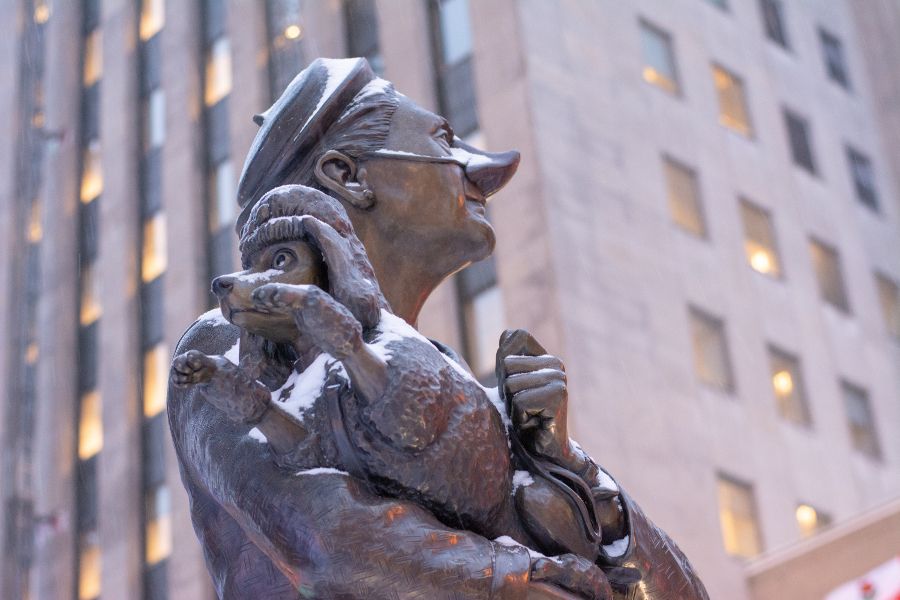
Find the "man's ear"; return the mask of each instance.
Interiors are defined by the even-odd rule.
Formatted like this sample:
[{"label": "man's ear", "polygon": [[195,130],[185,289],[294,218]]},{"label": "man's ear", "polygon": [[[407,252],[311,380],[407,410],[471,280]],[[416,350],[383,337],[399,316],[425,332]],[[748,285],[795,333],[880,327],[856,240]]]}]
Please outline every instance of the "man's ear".
[{"label": "man's ear", "polygon": [[323,186],[358,209],[366,209],[371,207],[375,201],[374,194],[365,181],[365,169],[359,168],[355,160],[337,150],[328,150],[317,160],[314,173],[318,182]]}]

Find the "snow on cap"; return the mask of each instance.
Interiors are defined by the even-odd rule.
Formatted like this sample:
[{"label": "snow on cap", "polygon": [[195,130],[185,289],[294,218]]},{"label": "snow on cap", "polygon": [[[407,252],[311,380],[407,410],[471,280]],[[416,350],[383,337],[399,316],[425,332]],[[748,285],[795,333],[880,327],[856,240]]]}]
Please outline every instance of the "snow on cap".
[{"label": "snow on cap", "polygon": [[323,137],[359,92],[376,77],[365,58],[335,59],[318,58],[298,74],[272,106],[264,113],[253,118],[261,126],[248,153],[239,182],[237,194],[241,210],[236,223],[236,231],[240,235],[253,207],[268,190],[284,180],[286,173],[304,159]]}]

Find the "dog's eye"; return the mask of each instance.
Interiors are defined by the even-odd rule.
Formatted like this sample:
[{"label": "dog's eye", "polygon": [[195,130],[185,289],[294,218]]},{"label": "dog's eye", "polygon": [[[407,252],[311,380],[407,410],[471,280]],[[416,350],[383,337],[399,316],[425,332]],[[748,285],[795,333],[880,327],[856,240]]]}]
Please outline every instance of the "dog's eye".
[{"label": "dog's eye", "polygon": [[277,269],[284,269],[291,261],[294,258],[292,253],[287,250],[281,250],[274,255],[272,262],[272,266]]}]

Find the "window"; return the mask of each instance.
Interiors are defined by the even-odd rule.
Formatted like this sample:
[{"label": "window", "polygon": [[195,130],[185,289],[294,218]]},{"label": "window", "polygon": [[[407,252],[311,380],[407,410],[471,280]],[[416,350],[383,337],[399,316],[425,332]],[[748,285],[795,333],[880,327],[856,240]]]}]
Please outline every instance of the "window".
[{"label": "window", "polygon": [[96,29],[86,36],[84,44],[84,50],[83,83],[84,87],[89,87],[95,84],[102,76],[103,64],[102,49],[102,33],[100,29]]},{"label": "window", "polygon": [[79,567],[78,600],[94,600],[101,596],[101,552],[97,533],[96,531],[81,535],[78,563]]},{"label": "window", "polygon": [[434,55],[437,63],[436,69],[440,110],[450,122],[460,137],[465,137],[478,129],[477,104],[475,90],[472,54],[473,44],[468,0],[432,0],[433,33],[436,51]]},{"label": "window", "polygon": [[80,405],[78,440],[78,452],[80,460],[87,460],[94,456],[102,449],[103,443],[102,408],[101,396],[98,391],[94,390],[82,395]]},{"label": "window", "polygon": [[81,326],[86,326],[90,325],[98,320],[102,313],[101,297],[99,287],[99,279],[96,273],[96,267],[92,264],[86,264],[81,267],[80,296],[80,322]]},{"label": "window", "polygon": [[103,178],[102,174],[100,146],[99,140],[95,139],[88,142],[82,153],[82,176],[80,190],[80,198],[83,203],[88,203],[94,200],[102,193],[103,187]]},{"label": "window", "polygon": [[879,297],[887,329],[890,334],[900,340],[900,287],[897,282],[884,275],[876,273],[876,278]]},{"label": "window", "polygon": [[210,232],[215,232],[224,227],[231,225],[235,216],[236,196],[234,171],[232,161],[228,159],[218,164],[213,171],[210,183]]},{"label": "window", "polygon": [[663,31],[645,22],[640,22],[643,65],[643,78],[648,82],[670,93],[678,93],[679,87],[671,41],[671,37]]},{"label": "window", "polygon": [[166,228],[165,217],[160,211],[144,222],[143,232],[142,269],[142,279],[145,283],[153,280],[160,276],[165,270],[167,261],[166,250]]},{"label": "window", "polygon": [[146,493],[146,519],[145,560],[148,565],[154,565],[169,557],[172,551],[171,508],[171,501],[168,486],[160,485]]},{"label": "window", "polygon": [[706,237],[706,229],[696,174],[693,170],[668,157],[664,157],[663,160],[670,214],[673,221],[683,229],[699,237]]},{"label": "window", "polygon": [[752,487],[729,477],[720,475],[718,479],[718,491],[719,513],[725,550],[731,555],[746,558],[751,558],[759,554],[762,550],[755,499]]},{"label": "window", "polygon": [[806,538],[811,536],[830,525],[832,520],[829,515],[818,510],[814,507],[806,503],[802,503],[797,506],[795,513],[796,519],[801,532],[802,537]]},{"label": "window", "polygon": [[777,278],[782,274],[779,255],[769,213],[765,210],[745,200],[741,200],[741,210],[744,232],[744,241],[745,253],[748,263],[752,269],[760,273]]},{"label": "window", "polygon": [[40,199],[36,199],[32,201],[29,212],[29,217],[27,231],[27,241],[32,244],[40,242],[43,236],[42,223],[42,205]]},{"label": "window", "polygon": [[143,110],[143,129],[142,133],[145,152],[153,148],[162,147],[165,137],[165,97],[161,88],[155,88],[144,101]]},{"label": "window", "polygon": [[494,373],[497,345],[500,335],[505,328],[505,317],[502,294],[498,285],[494,285],[480,292],[467,302],[464,308],[467,343],[470,353],[471,367],[478,378],[483,379],[490,377]]},{"label": "window", "polygon": [[788,109],[784,109],[784,118],[793,160],[795,164],[813,174],[817,173],[816,163],[811,144],[809,126],[807,120]]},{"label": "window", "polygon": [[823,54],[827,72],[830,79],[847,89],[851,88],[842,44],[836,36],[820,28],[819,31]]},{"label": "window", "polygon": [[789,44],[784,21],[782,0],[760,0],[760,8],[767,37],[777,44],[785,48],[789,48]]},{"label": "window", "polygon": [[144,417],[149,418],[154,417],[165,409],[169,370],[171,359],[168,348],[164,343],[158,343],[144,353],[143,386],[143,403]]},{"label": "window", "polygon": [[880,458],[881,454],[880,446],[868,395],[864,389],[847,382],[842,382],[842,387],[849,430],[853,447],[858,451],[876,459]]},{"label": "window", "polygon": [[717,91],[719,104],[719,123],[745,136],[749,137],[752,133],[743,83],[737,76],[720,66],[714,64],[712,68],[714,83]]},{"label": "window", "polygon": [[826,244],[815,239],[810,239],[810,250],[814,269],[817,277],[821,298],[831,305],[845,313],[850,313],[849,304],[844,284],[838,255],[836,250]]},{"label": "window", "polygon": [[224,37],[219,37],[212,45],[208,53],[205,76],[205,106],[213,106],[230,93],[232,86],[232,71],[230,45],[229,40]]},{"label": "window", "polygon": [[139,32],[141,41],[147,41],[162,29],[165,21],[165,0],[142,0],[141,5],[140,23]]},{"label": "window", "polygon": [[870,160],[866,155],[847,145],[846,151],[857,198],[862,203],[873,210],[878,211],[878,196],[876,190],[875,177],[873,168]]},{"label": "window", "polygon": [[795,356],[771,346],[769,352],[772,386],[780,416],[785,420],[798,425],[808,426],[811,421],[804,388],[799,361]]},{"label": "window", "polygon": [[691,307],[689,310],[695,372],[700,381],[712,387],[725,391],[733,391],[734,385],[723,322],[719,319],[706,314],[698,309]]},{"label": "window", "polygon": [[379,27],[376,8],[374,0],[346,0],[344,4],[348,55],[364,57],[369,61],[373,71],[383,75],[384,65],[379,46]]},{"label": "window", "polygon": [[726,10],[728,9],[728,4],[727,0],[707,0],[710,4],[714,5],[721,9]]}]

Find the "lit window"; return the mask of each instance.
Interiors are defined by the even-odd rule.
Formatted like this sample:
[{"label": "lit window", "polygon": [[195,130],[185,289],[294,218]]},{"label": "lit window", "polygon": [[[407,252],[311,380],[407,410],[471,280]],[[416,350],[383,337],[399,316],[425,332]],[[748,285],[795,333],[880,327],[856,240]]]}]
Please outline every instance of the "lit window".
[{"label": "lit window", "polygon": [[143,42],[148,40],[161,30],[165,22],[165,0],[142,0],[141,4],[140,27],[140,38]]},{"label": "lit window", "polygon": [[94,600],[100,597],[101,593],[101,552],[97,532],[92,532],[83,535],[80,544],[79,561],[79,573],[78,596],[79,600]]},{"label": "lit window", "polygon": [[880,274],[876,274],[876,278],[879,296],[887,329],[890,334],[900,339],[900,285],[892,279]]},{"label": "lit window", "polygon": [[823,55],[828,75],[831,79],[843,87],[849,89],[850,83],[842,43],[836,36],[820,28],[820,39],[822,47]]},{"label": "lit window", "polygon": [[853,447],[857,450],[873,458],[880,458],[881,451],[869,398],[867,392],[861,388],[847,382],[842,382],[842,387],[849,430]]},{"label": "lit window", "polygon": [[455,64],[472,54],[472,36],[469,13],[469,0],[440,0],[440,19],[443,60],[444,64]]},{"label": "lit window", "polygon": [[671,217],[675,223],[685,230],[699,237],[706,237],[706,231],[697,178],[694,171],[667,156],[664,160],[664,168],[668,194],[668,201]]},{"label": "lit window", "polygon": [[824,243],[814,239],[810,239],[810,252],[822,299],[836,308],[844,312],[849,312],[850,310],[841,270],[839,258],[836,250]]},{"label": "lit window", "polygon": [[798,505],[795,512],[796,519],[801,532],[802,537],[807,538],[818,532],[831,524],[832,520],[830,516],[818,510],[814,507],[808,504],[803,503]]},{"label": "lit window", "polygon": [[809,125],[806,119],[787,109],[784,109],[784,118],[793,160],[795,164],[813,174],[817,172],[816,163],[812,148]]},{"label": "lit window", "polygon": [[646,81],[671,93],[677,93],[679,88],[673,51],[670,36],[661,30],[645,22],[641,22],[641,39],[643,63],[643,77]]},{"label": "lit window", "polygon": [[781,267],[770,216],[767,211],[745,200],[741,200],[741,213],[743,222],[745,255],[750,266],[757,272],[775,277],[781,277]]},{"label": "lit window", "polygon": [[870,159],[866,156],[849,145],[846,149],[848,161],[854,183],[857,199],[862,203],[873,210],[878,210],[878,197],[876,189],[875,176],[873,168]]},{"label": "lit window", "polygon": [[43,0],[39,0],[36,4],[34,11],[34,21],[38,24],[44,24],[48,21],[51,14],[51,10],[47,3]]},{"label": "lit window", "polygon": [[216,232],[226,226],[231,226],[234,220],[236,203],[235,178],[233,164],[230,159],[226,159],[214,168],[210,180],[210,232]]},{"label": "lit window", "polygon": [[94,456],[103,448],[102,404],[100,393],[95,390],[81,395],[78,440],[78,452],[80,460],[87,460]]},{"label": "lit window", "polygon": [[734,386],[723,321],[692,307],[689,309],[695,372],[700,381],[715,388],[726,391],[732,391]]},{"label": "lit window", "polygon": [[161,88],[155,88],[145,101],[143,108],[143,138],[145,151],[153,148],[162,147],[165,137],[165,95]]},{"label": "lit window", "polygon": [[751,486],[720,475],[718,482],[719,513],[725,550],[731,555],[747,558],[751,558],[759,554],[762,548],[755,501],[753,491]]},{"label": "lit window", "polygon": [[789,44],[783,17],[783,5],[782,0],[760,0],[760,8],[766,33],[768,38],[784,48],[788,48]]},{"label": "lit window", "polygon": [[36,199],[31,202],[27,234],[27,239],[29,243],[36,243],[41,241],[43,235],[41,218],[42,218],[41,204],[40,200]]},{"label": "lit window", "polygon": [[143,367],[143,408],[145,417],[151,418],[158,414],[165,409],[169,369],[171,361],[168,348],[165,344],[160,343],[145,352]]},{"label": "lit window", "polygon": [[103,187],[103,178],[101,164],[100,140],[94,139],[87,144],[82,153],[82,176],[80,190],[80,198],[83,203],[88,203],[94,200],[102,193]]},{"label": "lit window", "polygon": [[80,294],[80,325],[86,326],[91,324],[98,320],[102,313],[102,308],[99,287],[99,279],[96,275],[96,269],[93,264],[89,264],[82,267],[81,271]]},{"label": "lit window", "polygon": [[752,131],[745,96],[743,82],[737,76],[720,66],[714,64],[712,68],[714,83],[717,91],[719,104],[719,123],[745,136],[750,136]]},{"label": "lit window", "polygon": [[84,44],[84,60],[83,83],[85,87],[90,87],[102,77],[103,63],[102,50],[102,31],[98,28],[92,31],[86,38]]},{"label": "lit window", "polygon": [[500,335],[505,328],[506,322],[501,289],[496,284],[475,295],[465,306],[464,314],[468,347],[470,351],[470,365],[477,377],[482,378],[488,377],[494,372],[497,346]]},{"label": "lit window", "polygon": [[167,264],[166,249],[166,228],[165,217],[162,212],[157,212],[155,215],[145,221],[143,231],[142,274],[142,280],[146,283],[154,280],[164,272]]},{"label": "lit window", "polygon": [[797,425],[808,426],[811,421],[806,399],[799,361],[792,355],[770,346],[769,353],[772,385],[779,413],[782,418]]},{"label": "lit window", "polygon": [[205,106],[213,106],[230,93],[232,88],[232,70],[230,44],[228,38],[220,37],[212,44],[208,54],[205,75]]},{"label": "lit window", "polygon": [[172,551],[171,502],[168,486],[162,485],[147,493],[145,500],[146,504],[146,534],[145,559],[148,566],[152,566],[169,557]]},{"label": "lit window", "polygon": [[32,365],[36,363],[38,359],[39,355],[39,348],[37,342],[30,342],[26,348],[25,359],[27,364]]},{"label": "lit window", "polygon": [[288,40],[295,40],[300,39],[303,32],[301,27],[297,24],[291,24],[286,27],[283,33],[284,37]]}]

